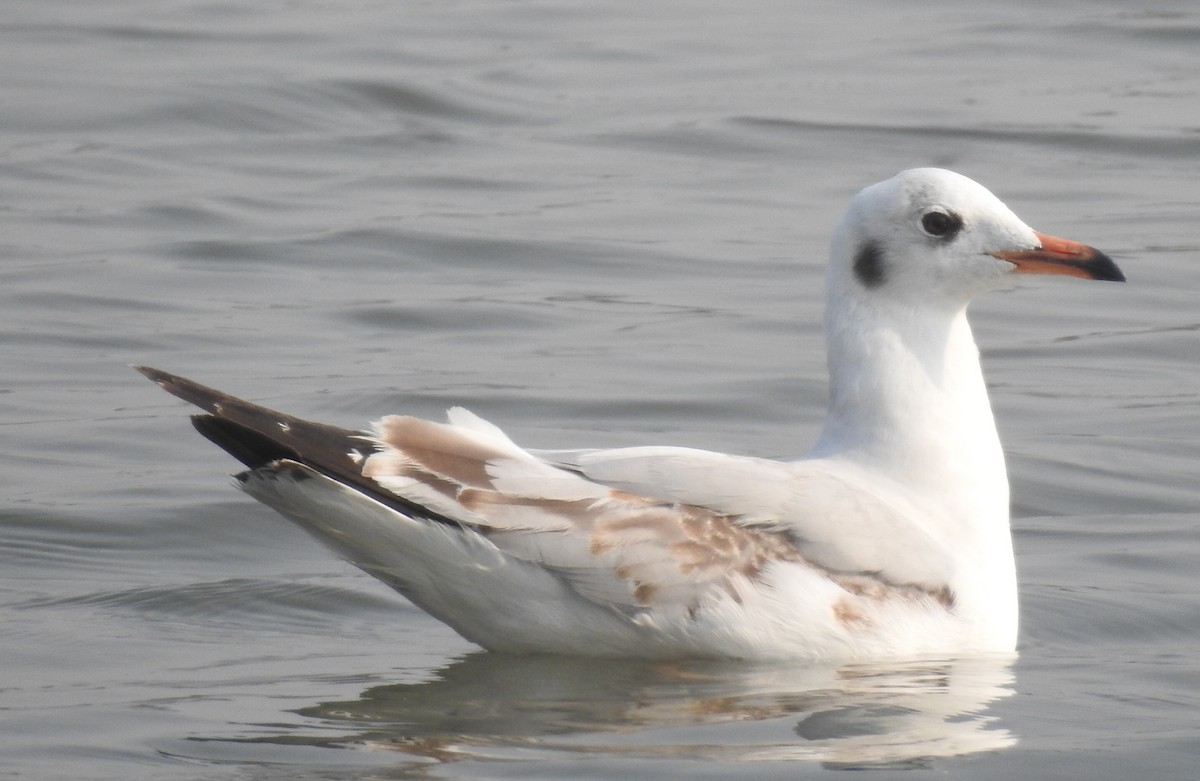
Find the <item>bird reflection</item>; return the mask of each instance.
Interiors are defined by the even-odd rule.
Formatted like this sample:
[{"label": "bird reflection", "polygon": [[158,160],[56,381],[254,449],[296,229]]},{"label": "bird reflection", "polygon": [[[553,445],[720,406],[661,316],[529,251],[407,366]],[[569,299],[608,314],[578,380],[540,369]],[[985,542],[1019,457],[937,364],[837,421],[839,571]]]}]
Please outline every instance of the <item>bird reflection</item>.
[{"label": "bird reflection", "polygon": [[[724,762],[808,760],[833,768],[926,767],[938,759],[1012,747],[1018,740],[985,711],[988,704],[1012,694],[1011,656],[821,667],[781,664],[686,661],[667,663],[548,657],[517,657],[482,653],[469,655],[436,672],[430,681],[369,687],[357,700],[323,703],[297,712],[322,721],[325,728],[350,729],[335,743],[393,750],[415,759],[442,761],[528,757],[530,751],[576,752],[624,757],[709,759]],[[325,729],[318,742],[330,745],[330,730]]]}]

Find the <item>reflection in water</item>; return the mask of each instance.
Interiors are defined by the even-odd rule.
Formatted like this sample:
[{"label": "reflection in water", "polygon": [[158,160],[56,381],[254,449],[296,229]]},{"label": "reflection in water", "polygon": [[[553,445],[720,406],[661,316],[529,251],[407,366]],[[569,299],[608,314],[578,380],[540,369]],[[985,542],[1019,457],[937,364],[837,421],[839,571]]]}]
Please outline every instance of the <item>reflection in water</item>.
[{"label": "reflection in water", "polygon": [[[1017,739],[985,713],[987,704],[1012,693],[1011,657],[822,667],[690,661],[667,663],[540,657],[514,657],[478,652],[446,667],[428,682],[371,687],[358,700],[321,703],[298,713],[324,722],[321,736],[312,742],[330,746],[329,728],[352,730],[332,743],[393,750],[423,760],[496,759],[542,751],[653,758],[668,757],[738,761],[802,759],[842,768],[927,766],[932,760],[1010,747]],[[304,742],[294,735],[256,738],[255,742]]]}]

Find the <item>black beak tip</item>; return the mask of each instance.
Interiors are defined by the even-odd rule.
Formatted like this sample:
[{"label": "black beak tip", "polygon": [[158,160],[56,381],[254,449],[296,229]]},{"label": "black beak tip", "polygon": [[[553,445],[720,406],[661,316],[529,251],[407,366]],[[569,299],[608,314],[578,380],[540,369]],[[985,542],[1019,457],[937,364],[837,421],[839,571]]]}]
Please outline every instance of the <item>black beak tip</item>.
[{"label": "black beak tip", "polygon": [[1094,280],[1124,282],[1126,278],[1122,271],[1108,255],[1099,251],[1095,251],[1095,255],[1083,265]]}]

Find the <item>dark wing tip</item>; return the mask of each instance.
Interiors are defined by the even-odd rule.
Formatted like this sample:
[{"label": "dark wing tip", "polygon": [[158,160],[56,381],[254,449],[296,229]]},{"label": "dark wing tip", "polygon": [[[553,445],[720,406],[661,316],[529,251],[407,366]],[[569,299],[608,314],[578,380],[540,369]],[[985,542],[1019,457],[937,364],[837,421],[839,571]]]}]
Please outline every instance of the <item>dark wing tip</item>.
[{"label": "dark wing tip", "polygon": [[147,366],[132,366],[135,370],[157,384],[164,390],[207,411],[213,412],[217,411],[217,405],[224,399],[232,398],[227,394],[179,376]]},{"label": "dark wing tip", "polygon": [[191,417],[192,424],[199,433],[252,470],[282,459],[300,460],[301,456],[297,450],[252,428],[237,423],[233,421],[208,414],[198,414]]},{"label": "dark wing tip", "polygon": [[165,388],[174,376],[160,370],[150,367],[142,365],[131,365],[131,368],[143,375],[148,379]]},{"label": "dark wing tip", "polygon": [[[364,442],[365,433],[308,421],[249,402],[185,378],[146,366],[132,366],[139,372],[168,392],[211,413],[192,416],[192,423],[198,432],[254,471],[280,461],[295,461],[346,485],[412,518],[423,518],[458,527],[459,522],[385,489],[372,478],[362,474],[360,463],[365,451],[374,449]],[[244,473],[237,478],[244,483],[248,476]]]},{"label": "dark wing tip", "polygon": [[156,380],[156,376],[165,374],[165,373],[151,367],[140,365],[131,365],[131,368],[152,380]]},{"label": "dark wing tip", "polygon": [[131,368],[140,373],[152,381],[162,385],[170,384],[182,379],[176,375],[151,367],[142,365],[131,365]]}]

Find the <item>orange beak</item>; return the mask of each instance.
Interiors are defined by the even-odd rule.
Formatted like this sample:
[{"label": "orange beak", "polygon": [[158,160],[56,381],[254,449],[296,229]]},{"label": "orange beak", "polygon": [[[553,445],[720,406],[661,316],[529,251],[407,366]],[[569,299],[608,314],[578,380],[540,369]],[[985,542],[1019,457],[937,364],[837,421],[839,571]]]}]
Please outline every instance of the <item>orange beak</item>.
[{"label": "orange beak", "polygon": [[993,256],[1014,264],[1017,273],[1066,275],[1086,279],[1110,281],[1125,281],[1124,275],[1109,256],[1089,246],[1069,240],[1036,232],[1040,247],[1031,250],[996,252]]}]

